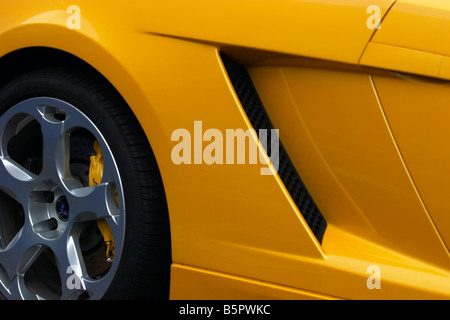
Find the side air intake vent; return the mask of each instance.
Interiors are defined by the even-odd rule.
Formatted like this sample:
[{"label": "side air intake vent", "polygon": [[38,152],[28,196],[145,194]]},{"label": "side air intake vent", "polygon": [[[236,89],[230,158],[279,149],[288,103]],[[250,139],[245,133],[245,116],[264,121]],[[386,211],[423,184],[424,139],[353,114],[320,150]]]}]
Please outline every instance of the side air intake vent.
[{"label": "side air intake vent", "polygon": [[[279,147],[279,167],[278,174],[299,210],[308,224],[313,233],[319,242],[322,243],[323,236],[327,226],[326,221],[306,188],[288,155],[280,140]],[[266,129],[270,133],[274,128],[268,115],[262,103],[246,68],[227,57],[223,54],[220,55],[231,82],[245,112],[257,134],[260,129]],[[267,144],[266,151],[270,157],[270,143]],[[269,136],[267,141],[271,141]]]}]

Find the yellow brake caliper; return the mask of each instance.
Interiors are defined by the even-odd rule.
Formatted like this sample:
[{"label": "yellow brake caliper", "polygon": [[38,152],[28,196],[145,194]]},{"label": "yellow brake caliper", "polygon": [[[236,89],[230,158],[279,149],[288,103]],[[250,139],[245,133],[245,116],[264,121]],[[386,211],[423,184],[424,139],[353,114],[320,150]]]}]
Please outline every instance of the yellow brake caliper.
[{"label": "yellow brake caliper", "polygon": [[[101,182],[102,178],[104,165],[102,151],[99,143],[95,140],[93,147],[94,154],[90,158],[89,181],[89,185],[92,186],[97,185]],[[106,257],[110,260],[114,259],[114,241],[112,233],[110,228],[106,220],[102,219],[97,219],[97,225],[104,239],[105,243],[107,247],[106,252]],[[117,190],[115,194],[115,198],[116,206],[118,201],[117,196]]]}]

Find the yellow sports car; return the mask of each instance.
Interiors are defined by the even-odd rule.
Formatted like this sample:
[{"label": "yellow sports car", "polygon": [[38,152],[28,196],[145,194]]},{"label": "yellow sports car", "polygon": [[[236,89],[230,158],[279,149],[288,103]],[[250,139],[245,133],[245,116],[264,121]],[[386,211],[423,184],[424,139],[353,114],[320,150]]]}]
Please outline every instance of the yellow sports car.
[{"label": "yellow sports car", "polygon": [[0,0],[0,297],[10,299],[450,299],[450,2],[445,0],[48,0]]}]

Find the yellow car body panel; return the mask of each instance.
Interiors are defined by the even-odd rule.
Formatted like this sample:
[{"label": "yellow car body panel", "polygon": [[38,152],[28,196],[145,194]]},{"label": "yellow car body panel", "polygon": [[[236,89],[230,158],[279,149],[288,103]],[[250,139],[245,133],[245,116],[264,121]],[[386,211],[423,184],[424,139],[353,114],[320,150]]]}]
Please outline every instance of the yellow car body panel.
[{"label": "yellow car body panel", "polygon": [[444,0],[431,0],[427,1],[413,0],[397,0],[395,4],[390,11],[388,16],[383,21],[382,28],[377,31],[371,41],[377,43],[390,45],[432,53],[439,54],[445,56],[450,56],[450,46],[448,42],[444,40],[446,38],[448,29],[448,20],[450,17],[450,4]]},{"label": "yellow car body panel", "polygon": [[[280,138],[289,150],[293,150],[291,157],[312,194],[317,194],[315,200],[321,208],[330,213],[327,217],[327,222],[343,227],[357,235],[381,244],[388,245],[397,251],[429,261],[438,258],[433,262],[443,267],[449,267],[448,255],[433,225],[432,221],[413,184],[389,128],[385,115],[373,90],[371,77],[365,73],[337,70],[322,70],[298,67],[269,70],[267,79],[263,79],[265,71],[258,69],[262,87],[258,87],[258,79],[255,74],[255,83],[259,89],[267,110],[276,127],[280,128]],[[284,104],[276,98],[275,90],[285,90],[291,99]],[[273,74],[274,71],[278,73],[279,82],[286,84],[285,88],[272,88],[278,76]],[[319,179],[317,172],[331,172],[328,178]],[[318,95],[321,87],[327,87],[327,94]],[[402,237],[397,235],[395,230],[402,230]],[[404,227],[407,220],[409,226],[417,226],[410,228]],[[417,237],[419,225],[421,237]],[[274,101],[268,100],[274,96]],[[302,156],[306,152],[308,157]]]},{"label": "yellow car body panel", "polygon": [[[420,81],[412,77],[395,76],[374,76],[374,83],[380,94],[380,100],[385,107],[387,117],[406,163],[409,171],[428,211],[438,228],[438,232],[448,247],[450,243],[450,217],[448,213],[449,208],[447,195],[450,179],[448,172],[449,158],[450,154],[446,149],[446,145],[449,138],[447,119],[449,115],[447,105],[449,90],[448,83],[439,81]],[[401,97],[402,104],[397,101]],[[424,99],[427,95],[430,99]]]},{"label": "yellow car body panel", "polygon": [[[367,67],[375,67],[437,77],[447,72],[432,59],[423,63],[421,57],[409,59],[401,68],[391,59],[403,59],[382,46],[416,50],[419,55],[448,55],[447,47],[427,38],[432,32],[439,32],[440,24],[450,27],[449,19],[423,26],[426,42],[397,42],[398,37],[407,37],[412,31],[408,27],[397,33],[396,11],[408,5],[413,8],[412,17],[420,16],[422,6],[447,11],[444,2],[373,0],[329,1],[168,0],[140,1],[77,1],[80,12],[80,28],[69,29],[72,1],[0,0],[0,57],[31,47],[44,47],[62,50],[85,61],[106,77],[126,100],[144,129],[157,159],[167,197],[172,237],[172,265],[171,298],[176,299],[301,299],[305,298],[332,299],[450,299],[449,204],[445,197],[449,153],[443,146],[447,133],[444,120],[446,113],[441,102],[433,100],[432,111],[423,106],[436,93],[445,98],[449,88],[419,78],[407,79]],[[278,175],[260,175],[261,164],[211,165],[206,164],[176,165],[171,158],[173,132],[181,127],[195,133],[195,121],[202,121],[201,135],[208,128],[246,130],[252,128],[221,60],[220,51],[226,52],[246,65],[263,102],[295,166],[328,223],[322,243],[317,240]],[[380,30],[367,28],[367,7],[377,4],[384,19]],[[415,122],[403,121],[405,113],[397,107],[402,104],[396,94],[404,94],[415,88],[406,105]],[[372,271],[381,270],[381,288],[372,288]],[[421,119],[429,132],[419,138],[414,124]],[[429,157],[420,157],[425,148]]]},{"label": "yellow car body panel", "polygon": [[361,64],[374,67],[388,69],[425,76],[450,80],[450,46],[446,38],[449,29],[448,24],[450,17],[450,2],[443,0],[422,1],[418,0],[398,0],[392,7],[387,17],[383,20],[382,27],[374,34],[361,59]]}]

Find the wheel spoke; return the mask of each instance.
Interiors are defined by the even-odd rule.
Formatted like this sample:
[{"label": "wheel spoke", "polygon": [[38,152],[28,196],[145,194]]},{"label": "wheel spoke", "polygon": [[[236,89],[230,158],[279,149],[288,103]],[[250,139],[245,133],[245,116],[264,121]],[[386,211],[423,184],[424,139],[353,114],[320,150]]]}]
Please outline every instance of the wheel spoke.
[{"label": "wheel spoke", "polygon": [[34,245],[28,248],[28,241],[19,240],[17,241],[13,241],[14,245],[10,248],[4,251],[0,252],[0,260],[2,263],[2,268],[4,272],[1,283],[3,287],[1,291],[8,296],[9,299],[23,299],[24,290],[20,290],[19,287],[20,279],[23,279],[24,275],[42,253],[45,249],[45,246],[39,245]]},{"label": "wheel spoke", "polygon": [[79,222],[101,219],[101,218],[106,219],[113,217],[116,213],[110,207],[115,206],[114,199],[114,195],[115,185],[108,183],[104,183],[97,185],[73,190],[72,194],[68,198],[69,202],[74,204],[70,209],[72,218]]},{"label": "wheel spoke", "polygon": [[70,157],[69,136],[64,133],[64,126],[62,122],[57,123],[53,123],[46,121],[42,121],[41,127],[43,138],[43,168],[41,174],[48,178],[58,181],[62,177],[64,178],[70,176],[69,165]]},{"label": "wheel spoke", "polygon": [[19,261],[24,252],[18,247],[13,248],[16,243],[18,243],[21,235],[20,231],[11,242],[9,246],[6,250],[0,251],[0,261],[2,266],[3,276],[2,282],[8,283],[8,285],[14,280],[17,275],[17,272]]},{"label": "wheel spoke", "polygon": [[112,281],[113,275],[114,274],[108,273],[107,275],[100,279],[86,279],[83,281],[85,288],[85,289],[88,293],[90,299],[95,300],[99,299],[102,297],[97,293],[102,292],[104,292],[109,286],[110,282]]},{"label": "wheel spoke", "polygon": [[8,300],[23,300],[23,296],[22,295],[19,287],[19,283],[17,280],[17,278],[15,278],[13,282],[7,287],[4,287],[2,291],[1,289],[2,292]]},{"label": "wheel spoke", "polygon": [[88,297],[92,299],[101,298],[101,294],[98,293],[103,293],[109,285],[110,281],[113,276],[112,274],[108,274],[98,279],[91,279],[89,276],[85,266],[80,248],[77,244],[75,239],[71,237],[67,244],[67,252],[62,247],[58,250],[58,254],[56,254],[60,271],[61,282],[62,286],[62,295],[61,299],[65,300],[68,299],[78,299],[82,293],[88,293]]},{"label": "wheel spoke", "polygon": [[56,258],[59,270],[59,274],[61,281],[62,299],[68,299],[75,291],[84,290],[84,286],[82,280],[87,274],[83,260],[81,250],[76,239],[72,236],[70,236],[67,242],[59,241],[58,245],[52,247]]},{"label": "wheel spoke", "polygon": [[28,193],[31,192],[32,185],[31,181],[37,177],[11,159],[0,159],[0,178],[1,176],[0,185],[1,189],[9,195],[13,199],[20,203],[24,202]]},{"label": "wheel spoke", "polygon": [[42,252],[42,246],[36,244],[40,242],[35,233],[31,231],[30,225],[27,222],[22,229],[16,235],[5,250],[0,251],[0,261],[10,280],[11,280],[18,274],[24,274],[37,257],[40,252]]},{"label": "wheel spoke", "polygon": [[116,178],[114,174],[117,174],[117,170],[116,165],[113,158],[112,158],[107,146],[103,144],[104,145],[101,144],[102,153],[103,157],[103,168],[102,181],[103,183],[108,182],[112,182]]}]

